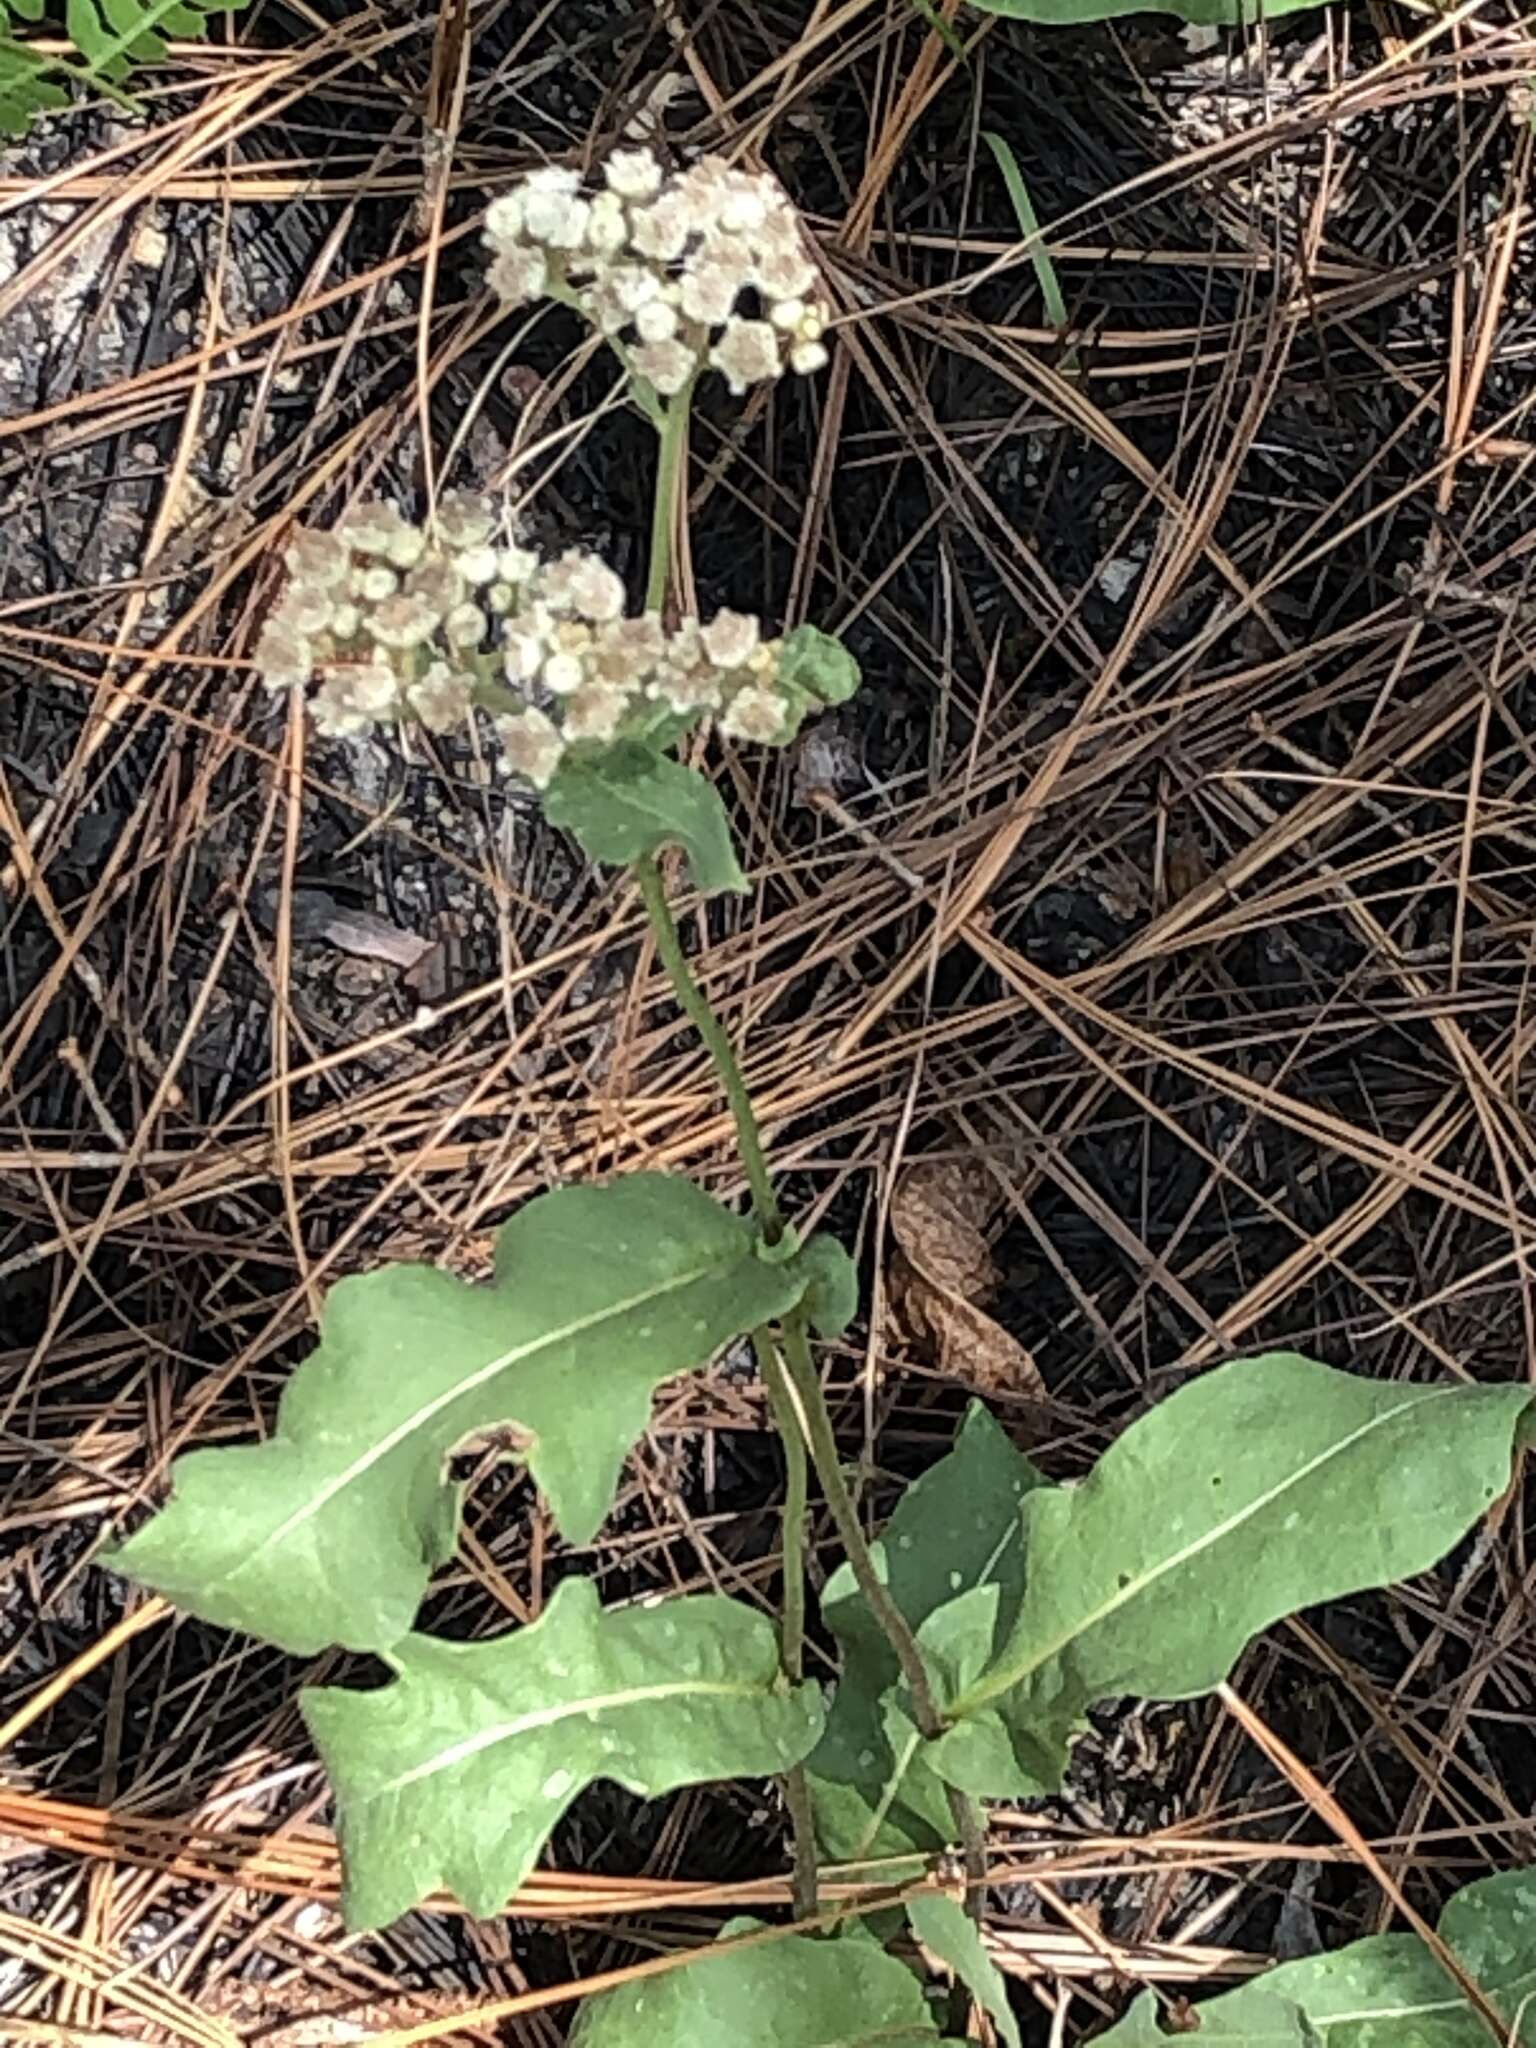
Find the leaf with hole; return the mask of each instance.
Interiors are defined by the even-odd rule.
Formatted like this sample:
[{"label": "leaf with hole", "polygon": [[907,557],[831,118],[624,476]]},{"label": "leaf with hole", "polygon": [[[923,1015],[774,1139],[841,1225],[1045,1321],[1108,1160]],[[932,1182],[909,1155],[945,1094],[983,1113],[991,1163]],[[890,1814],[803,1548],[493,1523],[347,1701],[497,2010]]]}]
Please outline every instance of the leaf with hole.
[{"label": "leaf with hole", "polygon": [[497,1914],[527,1875],[551,1831],[578,1793],[599,1778],[648,1798],[719,1777],[763,1777],[789,1769],[814,1745],[822,1719],[816,1687],[783,1685],[775,1630],[768,1618],[744,1604],[713,1593],[604,1612],[590,1580],[563,1580],[539,1621],[496,1641],[464,1644],[408,1635],[388,1656],[397,1678],[377,1691],[319,1688],[301,1694],[301,1711],[335,1787],[349,1926],[384,1926],[443,1886],[480,1918]]},{"label": "leaf with hole", "polygon": [[400,1264],[338,1282],[325,1301],[320,1344],[286,1386],[272,1439],[262,1445],[194,1451],[173,1466],[171,1503],[115,1553],[116,1568],[206,1620],[258,1634],[300,1655],[337,1643],[359,1650],[385,1650],[409,1631],[431,1572],[454,1554],[461,1490],[445,1469],[454,1450],[485,1432],[508,1430],[569,1542],[589,1542],[607,1513],[624,1456],[647,1424],[653,1390],[671,1375],[704,1364],[724,1343],[793,1308],[812,1277],[795,1260],[771,1265],[757,1256],[752,1228],[684,1179],[643,1173],[602,1186],[565,1187],[531,1201],[499,1233],[493,1282],[472,1286],[430,1266]]},{"label": "leaf with hole", "polygon": [[874,1942],[854,1932],[829,1940],[789,1934],[749,1946],[730,1946],[731,1938],[759,1932],[759,1923],[740,1919],[725,1926],[718,1949],[700,1949],[664,1975],[637,1981],[585,2001],[571,2035],[570,2048],[745,2048],[919,2048],[940,2038],[917,1976]]},{"label": "leaf with hole", "polygon": [[[953,1825],[946,1786],[928,1764],[924,1745],[901,1709],[900,1667],[846,1564],[831,1576],[822,1595],[822,1615],[843,1649],[843,1667],[824,1736],[808,1765],[818,1833],[825,1854],[840,1861],[858,1861],[940,1849],[953,1838]],[[916,1630],[953,1605],[980,1595],[991,1602],[986,1656],[1009,1632],[1024,1592],[1021,1503],[1044,1482],[980,1403],[971,1403],[950,1452],[905,1490],[874,1548],[875,1560],[898,1608]]]},{"label": "leaf with hole", "polygon": [[1021,1772],[1050,1787],[1059,1784],[1069,1741],[1093,1702],[1126,1694],[1171,1700],[1194,1696],[1223,1682],[1247,1643],[1271,1623],[1303,1606],[1401,1579],[1434,1566],[1509,1484],[1514,1436],[1531,1396],[1526,1388],[1381,1383],[1282,1352],[1228,1364],[1187,1384],[1126,1429],[1080,1486],[1037,1490],[1023,1508],[1028,1583],[1017,1617],[982,1675],[949,1696],[948,1711],[958,1722],[992,1717],[982,1732],[961,1726],[934,1745],[934,1761],[953,1784],[984,1797],[974,1764],[979,1741],[995,1755],[1006,1745]]},{"label": "leaf with hole", "polygon": [[747,887],[733,848],[727,816],[715,786],[697,770],[636,742],[621,742],[589,756],[577,751],[563,760],[544,796],[545,814],[551,824],[570,832],[591,860],[626,866],[669,845],[683,848],[695,886],[703,893],[744,892]]},{"label": "leaf with hole", "polygon": [[[1199,2004],[1197,2041],[1229,2044],[1232,2048],[1397,2048],[1488,2048],[1494,2037],[1461,1988],[1418,1935],[1394,1933],[1367,1937],[1333,1952],[1281,1965],[1254,1982]],[[1446,1905],[1436,1931],[1496,2013],[1506,2048],[1536,2048],[1536,1870],[1527,1868],[1479,1880],[1458,1891]],[[1145,1993],[1121,2022],[1101,2038],[1101,2048],[1151,2048],[1169,2038],[1158,2027],[1156,2002]],[[1287,2015],[1291,2032],[1280,2031]]]}]

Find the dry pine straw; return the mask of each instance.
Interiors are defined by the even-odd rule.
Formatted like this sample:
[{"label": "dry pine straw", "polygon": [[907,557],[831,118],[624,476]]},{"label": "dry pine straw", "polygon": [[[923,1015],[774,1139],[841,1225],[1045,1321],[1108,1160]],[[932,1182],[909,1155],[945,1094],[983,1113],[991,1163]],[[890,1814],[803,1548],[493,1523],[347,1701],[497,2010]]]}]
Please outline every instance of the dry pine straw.
[{"label": "dry pine straw", "polygon": [[[190,2041],[366,2039],[560,2040],[563,1986],[785,1895],[759,1795],[686,1794],[641,1837],[593,1824],[522,1897],[512,1927],[470,1928],[446,1908],[367,1943],[338,1934],[335,1849],[292,1709],[293,1671],[121,1598],[88,1562],[103,1529],[156,1491],[179,1447],[251,1434],[336,1274],[400,1252],[475,1266],[493,1224],[552,1178],[646,1163],[729,1180],[726,1122],[698,1053],[679,1034],[626,892],[576,873],[475,760],[425,755],[403,779],[261,713],[242,667],[278,534],[342,491],[410,482],[422,418],[476,423],[481,471],[545,479],[540,511],[570,538],[622,518],[601,388],[534,332],[502,378],[471,272],[476,211],[531,150],[597,155],[665,65],[690,73],[678,132],[769,157],[816,216],[841,343],[815,395],[696,425],[685,575],[771,614],[848,630],[873,678],[865,705],[780,769],[713,749],[758,885],[744,905],[690,920],[711,993],[737,1025],[786,1185],[861,1245],[876,1291],[858,1346],[830,1357],[851,1450],[902,1472],[934,1455],[955,1413],[956,1354],[899,1316],[902,1186],[912,1159],[987,1163],[989,1318],[1027,1364],[986,1391],[1054,1470],[1072,1472],[1183,1368],[1280,1337],[1379,1374],[1528,1370],[1530,805],[1527,401],[1529,132],[1508,114],[1531,44],[1465,8],[1431,20],[1377,0],[1201,70],[1144,29],[1051,43],[955,10],[965,62],[901,0],[707,16],[676,46],[645,15],[489,6],[467,47],[458,14],[282,18],[282,37],[180,57],[140,127],[73,126],[46,169],[18,151],[3,199],[36,232],[0,295],[0,320],[66,307],[48,374],[0,428],[0,462],[24,528],[153,455],[118,567],[17,569],[0,626],[0,786],[12,998],[0,1035],[0,1270],[17,1323],[0,1358],[10,1588],[2,1717],[13,1717],[0,1940],[9,2039]],[[1343,1933],[1529,1852],[1506,1736],[1531,1709],[1524,1528],[1512,1503],[1455,1572],[1273,1636],[1160,1772],[1153,1819],[997,1812],[990,1944],[1068,2041],[1136,1981],[1183,1985],[1252,1968],[1283,1923]],[[723,1373],[670,1392],[599,1560],[616,1591],[713,1583],[766,1600],[773,1576],[754,1385]],[[478,1492],[445,1616],[484,1629],[538,1612],[551,1560],[522,1494]],[[147,368],[99,347],[114,290],[193,228],[207,238],[189,315]],[[1081,335],[1070,375],[974,134],[1011,122]],[[339,956],[295,915],[315,872],[445,964],[427,1022],[396,961]],[[279,299],[228,317],[242,254],[280,221],[313,244]]]}]

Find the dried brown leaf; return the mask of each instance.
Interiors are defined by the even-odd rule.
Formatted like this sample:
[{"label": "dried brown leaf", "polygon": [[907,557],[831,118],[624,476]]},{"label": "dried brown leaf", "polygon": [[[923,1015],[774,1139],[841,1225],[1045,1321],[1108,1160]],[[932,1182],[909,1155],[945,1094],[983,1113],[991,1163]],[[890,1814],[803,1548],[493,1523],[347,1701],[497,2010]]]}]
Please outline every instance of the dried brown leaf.
[{"label": "dried brown leaf", "polygon": [[982,1391],[1046,1398],[1046,1388],[1031,1353],[981,1308],[996,1290],[1000,1278],[990,1249],[989,1228],[999,1204],[995,1184],[981,1161],[962,1160],[917,1162],[902,1175],[891,1202],[891,1224],[897,1247],[890,1274],[891,1299],[911,1339],[942,1373]]},{"label": "dried brown leaf", "polygon": [[976,1160],[918,1161],[904,1172],[893,1195],[890,1224],[897,1243],[914,1269],[934,1286],[973,1302],[988,1300],[999,1282],[986,1233],[998,1206],[997,1189],[985,1167]]}]

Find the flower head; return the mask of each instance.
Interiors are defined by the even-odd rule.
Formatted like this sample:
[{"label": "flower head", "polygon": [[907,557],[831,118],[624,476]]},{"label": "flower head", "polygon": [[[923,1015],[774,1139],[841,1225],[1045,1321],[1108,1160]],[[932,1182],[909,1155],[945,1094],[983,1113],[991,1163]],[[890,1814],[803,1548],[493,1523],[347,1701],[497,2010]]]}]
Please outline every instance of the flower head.
[{"label": "flower head", "polygon": [[559,731],[550,719],[535,707],[497,719],[497,729],[509,764],[513,770],[541,789],[547,786],[558,767],[564,751],[564,744]]},{"label": "flower head", "polygon": [[785,723],[786,709],[783,699],[776,693],[760,687],[750,686],[737,692],[721,718],[721,730],[730,736],[760,743],[769,743],[780,737]]},{"label": "flower head", "polygon": [[[603,168],[601,189],[585,193],[575,171],[552,165],[533,172],[486,210],[485,240],[493,255],[487,282],[507,307],[520,307],[557,286],[576,293],[576,302],[598,330],[624,348],[633,370],[665,397],[675,396],[707,365],[721,370],[736,395],[789,369],[805,374],[825,363],[825,311],[812,295],[817,274],[793,203],[771,174],[744,170],[715,154],[668,175],[650,147],[615,149]],[[761,317],[742,307],[745,294],[756,295]]]},{"label": "flower head", "polygon": [[608,742],[614,738],[629,707],[629,697],[625,690],[590,681],[574,691],[566,703],[562,729],[568,739]]},{"label": "flower head", "polygon": [[[411,721],[444,735],[471,724],[479,704],[492,713],[509,768],[539,789],[547,786],[571,746],[590,754],[627,738],[656,741],[660,706],[684,722],[714,712],[728,734],[775,744],[789,738],[818,692],[804,680],[805,651],[784,653],[787,643],[764,639],[756,617],[724,608],[704,623],[686,617],[669,629],[656,611],[628,614],[624,581],[598,554],[578,546],[546,561],[505,534],[492,499],[445,493],[429,529],[413,525],[392,504],[354,506],[333,533],[300,531],[284,554],[287,579],[255,645],[255,664],[270,689],[305,688],[319,678],[309,705],[318,731],[349,738],[388,721]],[[767,322],[733,319],[721,344],[736,375],[748,371],[777,330]],[[562,184],[551,184],[548,197],[571,197]]]},{"label": "flower head", "polygon": [[718,668],[731,669],[743,666],[757,649],[760,639],[760,626],[756,617],[722,609],[700,630],[700,640],[710,661]]},{"label": "flower head", "polygon": [[659,190],[662,179],[661,168],[653,152],[649,148],[615,150],[604,165],[604,180],[609,190],[623,200],[643,201],[652,197]]},{"label": "flower head", "polygon": [[345,582],[351,566],[351,549],[339,534],[315,529],[299,528],[283,556],[284,564],[294,581],[327,590]]},{"label": "flower head", "polygon": [[419,680],[407,686],[405,694],[408,705],[422,724],[434,733],[444,734],[467,724],[473,705],[474,678],[466,672],[452,668],[445,661],[432,663]]},{"label": "flower head", "polygon": [[311,641],[290,622],[275,615],[267,621],[256,643],[254,661],[265,685],[273,691],[306,684],[314,672],[315,652]]},{"label": "flower head", "polygon": [[357,665],[339,666],[329,671],[309,707],[318,730],[331,737],[358,735],[398,710],[401,682],[395,669],[383,659]]},{"label": "flower head", "polygon": [[771,323],[760,320],[731,319],[727,324],[723,336],[710,352],[710,363],[725,375],[732,393],[739,396],[752,384],[768,380],[779,375],[780,361],[779,337]]}]

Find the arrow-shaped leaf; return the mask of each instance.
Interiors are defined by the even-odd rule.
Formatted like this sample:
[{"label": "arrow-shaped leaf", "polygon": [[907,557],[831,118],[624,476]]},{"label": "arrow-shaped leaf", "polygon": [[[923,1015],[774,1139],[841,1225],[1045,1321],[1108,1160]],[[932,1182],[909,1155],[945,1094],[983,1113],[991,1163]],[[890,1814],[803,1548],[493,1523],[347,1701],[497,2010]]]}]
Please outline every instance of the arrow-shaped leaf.
[{"label": "arrow-shaped leaf", "polygon": [[[843,1670],[822,1740],[809,1764],[818,1835],[828,1857],[857,1861],[941,1848],[953,1837],[953,1824],[944,1783],[928,1764],[921,1740],[888,1698],[899,1682],[899,1666],[846,1564],[831,1576],[822,1595],[822,1613],[844,1650]],[[983,1640],[986,1660],[1012,1627],[1024,1588],[1021,1501],[1043,1481],[984,1408],[972,1402],[950,1452],[905,1490],[885,1527],[874,1555],[898,1607],[914,1629],[966,1596],[991,1588],[990,1630]]]},{"label": "arrow-shaped leaf", "polygon": [[410,1629],[431,1572],[454,1554],[461,1489],[445,1476],[448,1456],[474,1434],[507,1427],[570,1542],[590,1541],[607,1511],[624,1457],[647,1423],[652,1392],[665,1378],[701,1364],[731,1338],[788,1311],[814,1275],[757,1257],[750,1228],[686,1180],[644,1173],[606,1185],[563,1188],[530,1202],[500,1232],[493,1283],[473,1287],[429,1266],[398,1265],[341,1281],[325,1300],[321,1342],[283,1392],[274,1437],[259,1446],[194,1451],[174,1465],[172,1502],[115,1554],[115,1567],[205,1619],[262,1636],[299,1655],[337,1643],[359,1650],[386,1650]]},{"label": "arrow-shaped leaf", "polygon": [[497,1642],[460,1644],[412,1634],[390,1653],[396,1682],[370,1693],[327,1687],[303,1693],[300,1708],[334,1785],[345,1874],[344,1907],[352,1927],[382,1926],[444,1886],[481,1918],[497,1913],[526,1876],[548,1835],[578,1792],[601,1777],[648,1797],[712,1778],[771,1775],[800,1761],[817,1739],[822,1713],[815,1686],[783,1687],[775,1632],[767,1617],[725,1596],[705,1595],[605,1612],[590,1581],[564,1580],[539,1621]]},{"label": "arrow-shaped leaf", "polygon": [[[569,2048],[926,2048],[940,2037],[916,1975],[867,1937],[850,1932],[832,1940],[790,1935],[749,1947],[704,1949],[662,1977],[640,1980],[585,2002],[573,2031]],[[722,1942],[757,1930],[759,1923],[739,1919],[722,1930]]]},{"label": "arrow-shaped leaf", "polygon": [[[1234,2048],[1382,2048],[1489,2048],[1490,2033],[1459,1987],[1417,1935],[1389,1934],[1364,1938],[1332,1953],[1281,1965],[1250,1985],[1200,2004],[1198,2040],[1230,2044]],[[1536,2042],[1536,1869],[1500,1874],[1466,1886],[1448,1902],[1437,1931],[1501,2018],[1510,2048],[1531,2048]],[[1166,2042],[1148,1994],[1102,2039],[1101,2048],[1129,2048]],[[1279,2031],[1287,2014],[1291,2032]]]},{"label": "arrow-shaped leaf", "polygon": [[[1401,1579],[1433,1566],[1500,1494],[1509,1481],[1514,1436],[1530,1398],[1528,1389],[1376,1383],[1285,1353],[1228,1364],[1186,1385],[1127,1429],[1081,1486],[1037,1490],[1023,1506],[1029,1579],[1017,1620],[990,1668],[951,1699],[949,1713],[960,1720],[997,1715],[1020,1768],[1046,1785],[1058,1784],[1069,1739],[1091,1703],[1113,1695],[1187,1698],[1221,1684],[1250,1638],[1298,1607]],[[934,1745],[935,1760],[951,1781],[982,1795],[972,1759],[994,1746],[963,1726]]]}]

